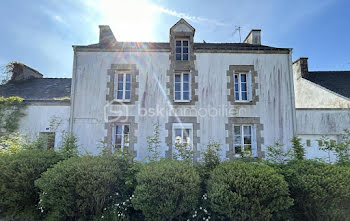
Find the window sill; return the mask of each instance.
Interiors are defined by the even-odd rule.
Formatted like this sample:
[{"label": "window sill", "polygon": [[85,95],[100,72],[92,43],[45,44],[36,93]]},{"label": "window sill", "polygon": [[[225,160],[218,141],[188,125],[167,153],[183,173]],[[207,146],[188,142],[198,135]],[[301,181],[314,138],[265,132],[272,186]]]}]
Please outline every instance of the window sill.
[{"label": "window sill", "polygon": [[190,100],[174,100],[174,103],[189,103],[192,101]]},{"label": "window sill", "polygon": [[113,103],[131,103],[131,100],[120,100],[117,99],[113,100]]}]

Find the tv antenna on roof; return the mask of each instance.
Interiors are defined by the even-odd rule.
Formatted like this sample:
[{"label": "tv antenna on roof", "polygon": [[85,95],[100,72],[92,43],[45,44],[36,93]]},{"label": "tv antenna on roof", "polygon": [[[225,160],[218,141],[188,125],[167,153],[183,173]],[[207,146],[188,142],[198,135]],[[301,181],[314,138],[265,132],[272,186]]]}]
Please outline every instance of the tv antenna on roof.
[{"label": "tv antenna on roof", "polygon": [[235,26],[235,29],[233,33],[234,36],[237,32],[238,31],[239,32],[240,44],[241,42],[241,31],[242,27],[240,26]]}]

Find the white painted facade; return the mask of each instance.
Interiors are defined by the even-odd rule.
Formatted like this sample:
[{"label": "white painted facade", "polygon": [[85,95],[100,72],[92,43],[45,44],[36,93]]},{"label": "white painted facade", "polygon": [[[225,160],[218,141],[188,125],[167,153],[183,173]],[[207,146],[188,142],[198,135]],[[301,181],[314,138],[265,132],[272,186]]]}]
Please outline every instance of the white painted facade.
[{"label": "white painted facade", "polygon": [[69,105],[57,105],[51,104],[33,103],[28,105],[27,105],[24,112],[25,116],[20,119],[19,126],[19,133],[26,136],[31,140],[33,140],[39,136],[43,132],[55,132],[55,149],[62,145],[62,139],[65,132],[68,132],[69,125],[70,107]]}]

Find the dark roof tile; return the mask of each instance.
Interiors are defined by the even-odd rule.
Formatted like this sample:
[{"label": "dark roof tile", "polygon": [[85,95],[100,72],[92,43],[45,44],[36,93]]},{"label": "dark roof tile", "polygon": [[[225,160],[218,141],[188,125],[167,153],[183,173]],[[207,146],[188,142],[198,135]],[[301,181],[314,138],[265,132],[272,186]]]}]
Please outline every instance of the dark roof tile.
[{"label": "dark roof tile", "polygon": [[7,97],[13,96],[17,96],[21,97],[26,100],[55,100],[54,98],[71,97],[71,78],[34,78],[36,79],[31,79],[23,81],[15,82],[9,82],[4,85],[0,85],[0,96]]}]

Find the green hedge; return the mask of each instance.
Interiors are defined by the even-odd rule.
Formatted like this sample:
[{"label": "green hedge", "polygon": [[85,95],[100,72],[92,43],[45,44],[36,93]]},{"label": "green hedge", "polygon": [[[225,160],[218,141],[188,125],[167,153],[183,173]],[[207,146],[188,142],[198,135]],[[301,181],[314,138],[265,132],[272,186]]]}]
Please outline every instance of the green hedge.
[{"label": "green hedge", "polygon": [[131,196],[135,185],[134,178],[135,168],[134,163],[126,158],[112,156],[108,157],[102,156],[83,156],[81,157],[73,157],[61,162],[60,162],[43,174],[35,183],[41,190],[40,198],[44,213],[46,214],[48,219],[55,220],[90,220],[102,217],[106,209],[110,207],[116,197],[123,200]]},{"label": "green hedge", "polygon": [[280,166],[279,172],[284,175],[285,179],[289,183],[291,195],[295,201],[295,206],[293,206],[292,211],[296,219],[303,220],[349,220],[350,214],[350,167],[340,166],[309,160],[300,161],[290,162],[289,164]]},{"label": "green hedge", "polygon": [[61,155],[53,151],[24,150],[14,154],[4,154],[0,156],[0,214],[1,214],[10,218],[20,218],[25,219],[38,218],[40,213],[37,207],[39,200],[38,188],[34,187],[34,181],[40,177],[42,173],[62,159]]},{"label": "green hedge", "polygon": [[200,177],[192,166],[182,162],[173,160],[162,160],[157,162],[152,162],[144,165],[141,170],[136,176],[137,184],[132,202],[135,208],[142,211],[147,220],[168,220],[177,219],[185,216],[196,207],[200,194]]},{"label": "green hedge", "polygon": [[211,174],[208,184],[208,196],[212,211],[216,212],[222,219],[239,220],[268,220],[274,218],[281,218],[289,207],[293,204],[293,200],[289,196],[288,185],[280,174],[279,174],[272,168],[266,165],[262,165],[250,163],[238,162],[225,162],[216,167]]}]

